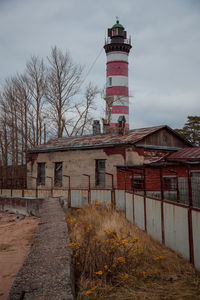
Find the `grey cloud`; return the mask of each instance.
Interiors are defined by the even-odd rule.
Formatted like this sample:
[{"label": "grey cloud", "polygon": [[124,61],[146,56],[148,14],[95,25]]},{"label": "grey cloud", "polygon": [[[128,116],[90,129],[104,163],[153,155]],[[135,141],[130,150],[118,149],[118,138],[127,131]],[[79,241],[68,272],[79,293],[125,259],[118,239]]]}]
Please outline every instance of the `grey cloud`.
[{"label": "grey cloud", "polygon": [[[199,59],[200,47],[200,0],[194,0],[142,0],[138,1],[130,0],[122,1],[64,0],[8,0],[4,1],[0,0],[0,67],[0,81],[3,82],[6,77],[23,71],[27,60],[33,54],[45,57],[49,54],[51,46],[56,45],[63,50],[68,49],[75,61],[84,65],[87,72],[103,45],[105,33],[115,22],[115,16],[119,16],[121,22],[132,36],[133,47],[129,59],[129,78],[130,92],[133,97],[130,101],[130,119],[133,127],[167,124],[173,127],[182,127],[188,114],[200,114],[200,107],[199,103],[200,91],[199,80],[200,76]],[[87,78],[85,84],[91,80],[101,88],[105,83],[106,57],[103,50],[100,56]],[[104,104],[99,97],[98,101],[99,109],[102,113]],[[97,113],[97,117],[101,118],[101,113]]]}]

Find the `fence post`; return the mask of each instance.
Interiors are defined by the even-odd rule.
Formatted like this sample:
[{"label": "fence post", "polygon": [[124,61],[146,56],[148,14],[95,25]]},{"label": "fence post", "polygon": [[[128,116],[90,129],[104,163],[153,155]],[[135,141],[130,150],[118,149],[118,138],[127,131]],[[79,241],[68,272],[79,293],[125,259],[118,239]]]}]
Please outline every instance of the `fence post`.
[{"label": "fence post", "polygon": [[111,176],[112,183],[111,198],[111,205],[114,210],[116,207],[115,195],[114,184],[114,179],[113,174],[106,172],[104,173],[110,176]]},{"label": "fence post", "polygon": [[144,221],[145,231],[147,231],[147,221],[146,206],[146,175],[145,168],[143,169],[144,183]]},{"label": "fence post", "polygon": [[71,208],[71,191],[70,176],[68,175],[63,175],[63,177],[67,177],[68,179],[68,208]]},{"label": "fence post", "polygon": [[88,204],[92,203],[91,202],[91,190],[90,179],[90,175],[86,174],[81,174],[84,176],[88,177]]},{"label": "fence post", "polygon": [[160,167],[160,181],[161,197],[161,220],[162,236],[162,244],[165,244],[165,239],[164,224],[164,200],[163,185],[163,176],[162,167]]},{"label": "fence post", "polygon": [[24,178],[22,176],[22,196],[24,199]]},{"label": "fence post", "polygon": [[191,264],[194,264],[194,253],[193,236],[192,219],[192,206],[193,208],[192,193],[191,176],[190,170],[188,165],[187,169],[188,181],[189,199],[188,216],[188,225],[189,243],[190,261]]},{"label": "fence post", "polygon": [[3,183],[3,179],[1,179],[1,194],[2,196],[2,191]]},{"label": "fence post", "polygon": [[13,182],[12,178],[10,179],[11,185],[11,198],[13,194]]}]

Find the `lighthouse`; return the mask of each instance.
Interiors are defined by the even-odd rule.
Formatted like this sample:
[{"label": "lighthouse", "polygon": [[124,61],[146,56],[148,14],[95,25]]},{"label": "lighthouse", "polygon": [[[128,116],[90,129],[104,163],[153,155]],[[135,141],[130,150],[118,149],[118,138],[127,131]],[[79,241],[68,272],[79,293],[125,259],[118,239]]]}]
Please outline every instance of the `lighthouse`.
[{"label": "lighthouse", "polygon": [[126,130],[130,129],[129,128],[129,100],[128,77],[128,57],[131,47],[131,39],[127,38],[127,34],[123,26],[120,24],[118,18],[115,25],[108,29],[108,34],[105,43],[104,47],[106,54],[107,59],[106,82],[106,92],[105,96],[106,104],[106,119],[110,127],[110,132],[114,132],[116,125],[118,122],[119,117],[125,116],[126,122]]}]

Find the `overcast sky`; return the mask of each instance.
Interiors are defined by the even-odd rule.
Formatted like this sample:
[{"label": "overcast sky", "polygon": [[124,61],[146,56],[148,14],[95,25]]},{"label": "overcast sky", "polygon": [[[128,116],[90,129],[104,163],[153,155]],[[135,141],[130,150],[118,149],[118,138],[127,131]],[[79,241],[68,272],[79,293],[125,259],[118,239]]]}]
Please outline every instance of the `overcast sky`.
[{"label": "overcast sky", "polygon": [[[45,58],[50,52],[51,47],[55,45],[64,51],[69,50],[74,61],[85,66],[86,74],[99,53],[99,57],[87,77],[85,83],[91,81],[101,88],[105,85],[106,71],[106,56],[103,48],[105,34],[108,28],[113,26],[118,15],[120,22],[131,36],[133,45],[129,57],[129,75],[130,107],[130,126],[134,128],[166,124],[174,128],[181,128],[184,124],[188,115],[200,115],[200,0],[114,0],[101,0],[97,1],[91,0],[0,0],[0,83],[3,83],[6,78],[24,70],[26,62],[32,55],[37,55]],[[98,100],[98,118],[104,106],[103,100]]]}]

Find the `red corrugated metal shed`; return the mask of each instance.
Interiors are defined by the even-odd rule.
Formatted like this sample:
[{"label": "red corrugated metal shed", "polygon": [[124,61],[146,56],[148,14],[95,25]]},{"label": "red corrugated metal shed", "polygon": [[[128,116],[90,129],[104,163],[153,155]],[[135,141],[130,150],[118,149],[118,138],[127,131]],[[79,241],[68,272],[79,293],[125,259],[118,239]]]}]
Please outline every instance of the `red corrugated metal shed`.
[{"label": "red corrugated metal shed", "polygon": [[200,147],[186,147],[188,148],[184,148],[178,151],[173,153],[169,156],[168,156],[167,160],[183,160],[187,161],[189,160],[193,161],[196,160],[200,160]]}]

